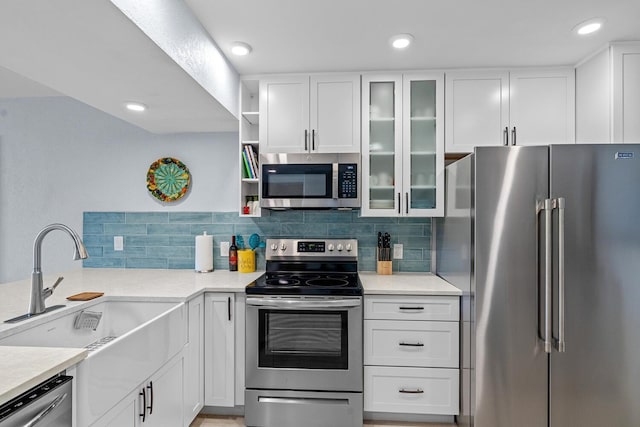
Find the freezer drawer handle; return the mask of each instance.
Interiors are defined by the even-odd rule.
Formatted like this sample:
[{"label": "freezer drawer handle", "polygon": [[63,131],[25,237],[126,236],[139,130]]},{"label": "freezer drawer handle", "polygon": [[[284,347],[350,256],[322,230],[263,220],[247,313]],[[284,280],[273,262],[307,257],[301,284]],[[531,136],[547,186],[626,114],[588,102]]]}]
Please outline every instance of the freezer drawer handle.
[{"label": "freezer drawer handle", "polygon": [[413,343],[400,342],[399,345],[400,346],[418,347],[424,347],[424,344],[419,342]]},{"label": "freezer drawer handle", "polygon": [[409,389],[401,388],[400,390],[399,388],[399,393],[412,394],[421,394],[425,391],[419,388],[413,389]]},{"label": "freezer drawer handle", "polygon": [[258,396],[258,402],[263,403],[271,403],[294,404],[309,404],[340,405],[349,405],[349,399],[340,399],[318,398],[292,398],[270,397]]},{"label": "freezer drawer handle", "polygon": [[50,404],[43,410],[39,413],[30,421],[23,427],[33,427],[37,425],[42,421],[57,407],[62,403],[67,396],[67,393],[63,393],[65,394],[60,395],[53,400],[51,404]]},{"label": "freezer drawer handle", "polygon": [[400,310],[424,310],[424,307],[417,306],[415,307],[400,306],[399,309]]}]

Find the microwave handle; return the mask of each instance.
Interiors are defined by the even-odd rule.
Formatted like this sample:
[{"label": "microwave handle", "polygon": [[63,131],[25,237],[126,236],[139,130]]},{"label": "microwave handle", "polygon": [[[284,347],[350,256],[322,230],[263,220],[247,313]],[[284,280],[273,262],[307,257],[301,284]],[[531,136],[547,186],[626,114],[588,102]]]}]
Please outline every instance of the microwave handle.
[{"label": "microwave handle", "polygon": [[339,183],[338,184],[339,178],[339,164],[337,163],[333,163],[333,168],[332,187],[332,191],[333,199],[338,199],[339,197],[338,191]]}]

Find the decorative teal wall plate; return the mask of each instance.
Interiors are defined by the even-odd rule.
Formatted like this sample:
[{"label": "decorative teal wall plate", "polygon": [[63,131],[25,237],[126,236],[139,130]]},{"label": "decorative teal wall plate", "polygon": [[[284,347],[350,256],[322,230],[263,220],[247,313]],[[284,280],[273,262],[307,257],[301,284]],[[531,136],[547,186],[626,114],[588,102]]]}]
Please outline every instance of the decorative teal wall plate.
[{"label": "decorative teal wall plate", "polygon": [[185,196],[189,189],[191,181],[191,176],[188,168],[181,161],[167,156],[156,161],[151,164],[147,173],[147,187],[150,193],[157,199],[163,202],[174,202]]}]

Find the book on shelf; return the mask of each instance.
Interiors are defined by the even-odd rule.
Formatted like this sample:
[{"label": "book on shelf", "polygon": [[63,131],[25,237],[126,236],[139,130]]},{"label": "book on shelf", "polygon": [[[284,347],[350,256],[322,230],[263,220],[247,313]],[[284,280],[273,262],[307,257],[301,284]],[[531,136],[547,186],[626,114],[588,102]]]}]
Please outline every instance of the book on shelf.
[{"label": "book on shelf", "polygon": [[243,148],[247,154],[249,161],[249,166],[251,167],[254,179],[255,178],[259,178],[258,158],[254,149],[251,145],[247,145]]},{"label": "book on shelf", "polygon": [[242,157],[245,174],[246,178],[253,178],[251,171],[249,160],[245,151],[242,152]]}]

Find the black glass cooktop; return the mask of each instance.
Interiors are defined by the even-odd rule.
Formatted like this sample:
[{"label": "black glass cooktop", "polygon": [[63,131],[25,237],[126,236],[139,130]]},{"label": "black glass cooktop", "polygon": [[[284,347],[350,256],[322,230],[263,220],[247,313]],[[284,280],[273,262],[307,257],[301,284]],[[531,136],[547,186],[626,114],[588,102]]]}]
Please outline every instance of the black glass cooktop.
[{"label": "black glass cooktop", "polygon": [[301,294],[316,295],[362,295],[362,286],[357,273],[347,272],[325,273],[275,272],[267,272],[246,287],[246,294],[263,294],[282,295],[293,294],[297,295]]}]

